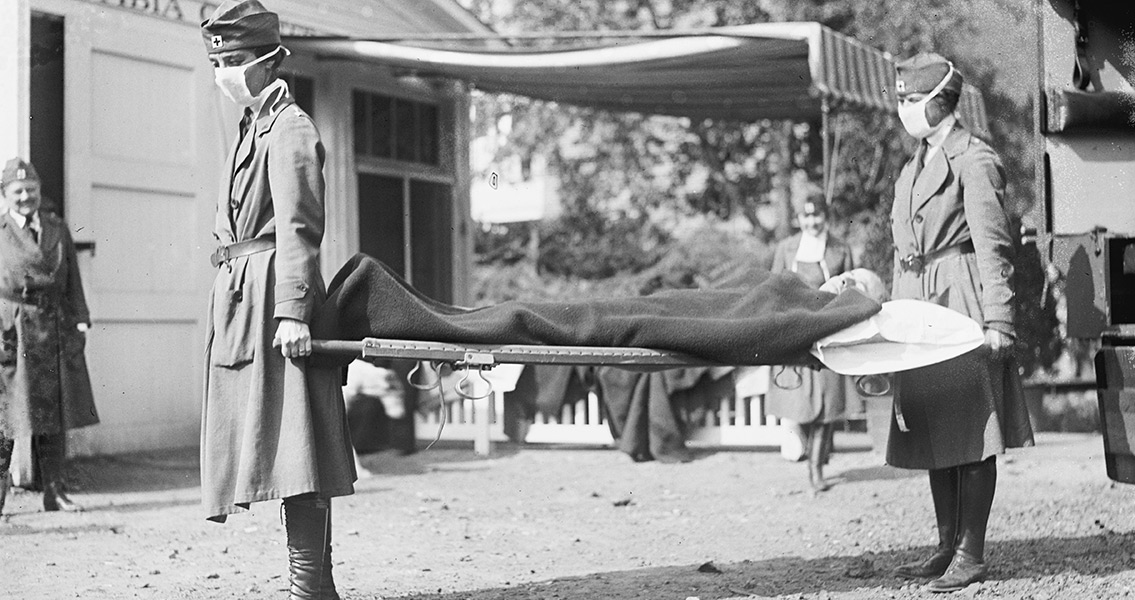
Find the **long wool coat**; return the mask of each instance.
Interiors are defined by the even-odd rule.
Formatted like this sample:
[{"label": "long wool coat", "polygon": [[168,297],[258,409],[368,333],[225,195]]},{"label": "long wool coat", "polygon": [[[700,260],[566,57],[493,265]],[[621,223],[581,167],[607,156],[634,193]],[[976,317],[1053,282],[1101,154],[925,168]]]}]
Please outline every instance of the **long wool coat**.
[{"label": "long wool coat", "polygon": [[74,243],[65,224],[52,214],[40,212],[40,232],[38,244],[30,232],[19,227],[6,210],[0,217],[0,437],[11,438],[55,433],[99,423],[84,354],[85,334],[77,330],[77,324],[90,321],[77,263]]},{"label": "long wool coat", "polygon": [[[973,318],[985,328],[1013,335],[1014,293],[1011,288],[1013,243],[1008,219],[1003,207],[1005,184],[1003,168],[995,150],[957,124],[917,176],[915,160],[907,161],[896,182],[892,218],[895,258],[892,298],[911,298],[934,302]],[[992,361],[984,347],[956,359],[924,368],[901,372],[895,377],[895,402],[909,430],[903,433],[893,417],[886,461],[894,466],[918,469],[934,469],[981,461],[1010,447],[1031,446],[1033,438],[1015,359]],[[971,241],[974,250],[933,261],[920,273],[902,269],[898,260],[905,256],[931,253]]]},{"label": "long wool coat", "polygon": [[309,367],[306,359],[286,359],[272,343],[280,317],[309,321],[315,308],[325,298],[325,286],[319,272],[319,250],[324,228],[323,147],[311,118],[297,106],[284,87],[273,90],[245,136],[233,144],[222,186],[214,233],[221,245],[275,234],[276,249],[233,259],[218,267],[212,291],[201,446],[203,503],[207,518],[219,521],[253,502],[311,493],[329,497],[351,494],[356,478],[341,389],[341,369]]},{"label": "long wool coat", "polygon": [[[774,375],[766,400],[768,413],[800,423],[831,423],[845,418],[849,396],[854,393],[848,379],[827,369],[814,370],[809,368],[788,366],[775,366],[772,371]],[[823,271],[816,262],[796,265],[795,258],[801,242],[802,233],[779,241],[775,249],[771,272],[795,271],[808,284],[818,289],[824,282]],[[852,254],[849,247],[829,233],[823,259],[829,275],[833,277],[854,268]]]}]

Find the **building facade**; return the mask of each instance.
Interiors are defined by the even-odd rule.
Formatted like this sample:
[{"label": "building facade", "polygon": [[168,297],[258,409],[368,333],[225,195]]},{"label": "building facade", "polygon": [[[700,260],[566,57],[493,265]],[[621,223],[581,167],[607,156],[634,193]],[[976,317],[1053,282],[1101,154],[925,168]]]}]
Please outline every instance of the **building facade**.
[{"label": "building facade", "polygon": [[[71,433],[71,454],[104,454],[197,444],[206,329],[205,304],[213,273],[207,258],[214,246],[211,230],[224,160],[240,114],[216,89],[198,28],[219,2],[187,0],[0,0],[0,22],[9,24],[0,40],[0,157],[29,156],[43,177],[45,205],[64,216],[80,249],[81,268],[93,322],[86,349],[102,424]],[[287,77],[299,103],[313,115],[327,149],[327,229],[322,253],[327,279],[354,252],[364,251],[390,264],[418,288],[445,302],[465,303],[471,250],[469,207],[469,101],[467,88],[452,80],[426,80],[384,67],[297,53],[286,62]],[[284,35],[387,37],[441,33],[486,33],[485,27],[451,0],[335,0],[331,1],[265,0],[266,7],[280,14]]]}]

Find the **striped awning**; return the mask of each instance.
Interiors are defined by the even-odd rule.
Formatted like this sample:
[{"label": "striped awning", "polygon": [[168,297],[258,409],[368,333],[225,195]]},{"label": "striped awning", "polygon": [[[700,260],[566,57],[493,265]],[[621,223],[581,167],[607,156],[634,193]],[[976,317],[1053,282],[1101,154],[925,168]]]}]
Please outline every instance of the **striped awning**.
[{"label": "striped awning", "polygon": [[[673,37],[647,38],[606,38],[602,43],[578,49],[542,51],[516,49],[492,50],[429,46],[352,38],[290,37],[284,42],[290,49],[304,53],[376,63],[406,74],[464,80],[483,91],[514,93],[540,99],[610,110],[700,118],[719,118],[752,121],[764,119],[818,120],[825,109],[895,112],[893,59],[887,54],[815,22],[756,24],[694,31],[652,32]],[[981,93],[967,85],[961,106],[963,122],[979,135],[987,130]]]}]

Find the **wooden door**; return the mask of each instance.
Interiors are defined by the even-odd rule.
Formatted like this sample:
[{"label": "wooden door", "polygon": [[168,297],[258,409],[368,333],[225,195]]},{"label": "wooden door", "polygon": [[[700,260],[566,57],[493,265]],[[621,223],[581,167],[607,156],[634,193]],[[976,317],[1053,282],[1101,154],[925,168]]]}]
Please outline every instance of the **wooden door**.
[{"label": "wooden door", "polygon": [[93,321],[86,351],[102,424],[72,434],[72,452],[94,454],[194,445],[198,442],[204,337],[204,312],[211,272],[207,257],[212,248],[211,225],[220,167],[226,148],[221,133],[232,112],[219,106],[197,27],[98,6],[66,3],[66,128],[68,188],[64,210],[77,242],[94,243],[94,252],[83,252],[80,261]]}]

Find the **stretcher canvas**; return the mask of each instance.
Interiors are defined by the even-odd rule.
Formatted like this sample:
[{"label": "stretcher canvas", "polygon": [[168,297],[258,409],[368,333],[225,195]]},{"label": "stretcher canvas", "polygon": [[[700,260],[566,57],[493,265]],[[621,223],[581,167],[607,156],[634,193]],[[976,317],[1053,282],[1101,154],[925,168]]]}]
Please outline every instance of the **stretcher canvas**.
[{"label": "stretcher canvas", "polygon": [[[649,296],[558,302],[507,302],[480,308],[464,308],[436,301],[416,290],[383,263],[361,253],[351,258],[330,282],[327,300],[317,311],[311,325],[314,339],[361,340],[367,337],[477,344],[535,344],[565,346],[640,347],[673,351],[725,365],[801,364],[815,361],[808,353],[815,342],[871,317],[880,311],[880,304],[851,289],[838,295],[812,289],[792,274],[753,273],[729,289],[663,291]],[[321,357],[325,360],[346,360],[350,358]]]}]

